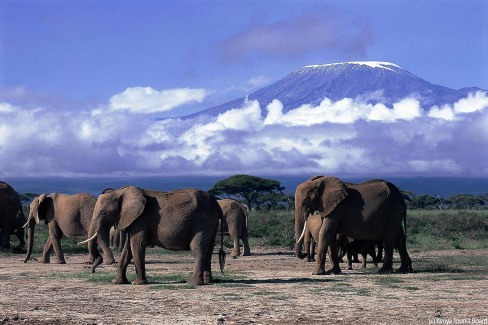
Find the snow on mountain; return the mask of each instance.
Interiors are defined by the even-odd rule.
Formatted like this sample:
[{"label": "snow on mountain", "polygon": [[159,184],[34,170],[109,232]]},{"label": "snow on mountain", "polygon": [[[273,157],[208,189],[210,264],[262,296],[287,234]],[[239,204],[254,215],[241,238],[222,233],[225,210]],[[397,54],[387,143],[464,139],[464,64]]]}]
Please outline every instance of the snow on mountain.
[{"label": "snow on mountain", "polygon": [[403,69],[394,63],[375,61],[364,61],[304,66],[272,84],[256,91],[246,96],[193,114],[187,117],[195,117],[203,114],[214,116],[236,107],[241,107],[245,100],[258,100],[261,107],[265,107],[275,99],[280,100],[283,105],[283,113],[306,104],[317,105],[326,97],[333,101],[337,101],[346,98],[351,98],[358,102],[373,104],[382,103],[388,107],[408,97],[417,99],[423,108],[428,109],[434,106],[441,106],[445,104],[452,104],[465,97],[470,93],[481,89],[478,88],[465,88],[457,90],[431,83]]}]

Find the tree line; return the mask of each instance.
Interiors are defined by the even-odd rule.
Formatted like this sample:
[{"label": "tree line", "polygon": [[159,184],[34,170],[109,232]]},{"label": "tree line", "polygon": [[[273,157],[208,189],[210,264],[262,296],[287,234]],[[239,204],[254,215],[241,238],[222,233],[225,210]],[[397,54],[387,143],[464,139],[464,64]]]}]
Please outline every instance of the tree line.
[{"label": "tree line", "polygon": [[[254,210],[271,209],[294,209],[294,193],[285,194],[280,182],[276,180],[268,179],[243,174],[239,174],[227,178],[217,182],[209,192],[215,196],[235,199],[244,202],[249,208]],[[404,196],[408,209],[480,209],[488,207],[488,192],[478,196],[470,194],[458,194],[445,198],[425,194],[417,195],[410,191],[401,191]]]},{"label": "tree line", "polygon": [[[294,209],[294,193],[285,193],[284,188],[279,181],[260,177],[242,174],[236,174],[218,182],[208,191],[213,195],[219,198],[229,198],[237,200],[247,205],[248,208],[254,210],[290,210]],[[478,196],[470,194],[458,194],[443,198],[426,194],[417,195],[410,191],[401,191],[405,199],[408,209],[484,209],[488,208],[488,192]],[[24,205],[30,203],[37,194],[31,193],[21,193],[20,196]]]}]

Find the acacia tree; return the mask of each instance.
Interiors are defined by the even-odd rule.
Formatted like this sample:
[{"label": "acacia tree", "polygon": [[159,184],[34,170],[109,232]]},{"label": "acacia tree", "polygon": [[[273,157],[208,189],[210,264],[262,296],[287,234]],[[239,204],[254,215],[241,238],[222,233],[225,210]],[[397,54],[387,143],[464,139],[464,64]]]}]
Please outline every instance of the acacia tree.
[{"label": "acacia tree", "polygon": [[239,174],[227,178],[216,183],[209,191],[212,194],[219,197],[225,197],[239,200],[243,198],[250,209],[259,206],[259,199],[265,195],[273,193],[282,193],[283,189],[280,182],[275,180],[262,178],[243,174]]}]

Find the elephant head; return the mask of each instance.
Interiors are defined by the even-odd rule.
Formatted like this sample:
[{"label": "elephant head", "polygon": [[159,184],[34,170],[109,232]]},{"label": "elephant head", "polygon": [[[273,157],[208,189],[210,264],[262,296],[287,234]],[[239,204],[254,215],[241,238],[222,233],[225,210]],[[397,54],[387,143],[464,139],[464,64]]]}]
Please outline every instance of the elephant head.
[{"label": "elephant head", "polygon": [[145,208],[146,199],[141,189],[133,186],[129,186],[116,190],[106,191],[98,197],[94,210],[89,232],[89,238],[79,244],[88,243],[90,255],[93,257],[94,262],[92,266],[92,272],[94,272],[97,266],[103,262],[103,257],[97,252],[97,242],[95,239],[102,233],[109,233],[111,227],[116,225],[118,230],[123,230],[129,227],[143,212]]},{"label": "elephant head", "polygon": [[[348,194],[346,185],[340,180],[334,177],[314,176],[305,182],[298,185],[295,194],[295,213],[294,217],[295,227],[295,238],[298,240],[305,229],[304,225],[309,215],[315,213],[313,212],[318,211],[326,218],[337,206],[340,202],[346,198]],[[306,257],[306,254],[302,254],[302,244],[300,240],[295,243],[295,252],[296,256],[302,259]]]},{"label": "elephant head", "polygon": [[48,208],[48,206],[53,204],[53,199],[45,194],[42,194],[33,199],[30,205],[30,210],[28,218],[26,223],[23,227],[28,226],[28,242],[27,253],[23,263],[25,263],[28,261],[32,253],[33,248],[34,234],[35,225],[40,223],[40,219],[44,220],[47,225],[49,217],[46,212]]}]

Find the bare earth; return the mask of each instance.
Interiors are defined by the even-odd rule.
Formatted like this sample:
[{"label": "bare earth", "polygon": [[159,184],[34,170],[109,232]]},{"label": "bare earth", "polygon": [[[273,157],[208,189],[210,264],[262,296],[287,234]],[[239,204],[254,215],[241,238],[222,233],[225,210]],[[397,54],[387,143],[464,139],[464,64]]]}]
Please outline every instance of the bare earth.
[{"label": "bare earth", "polygon": [[[380,275],[367,271],[358,270],[361,264],[355,264],[355,271],[344,270],[342,275],[312,276],[313,264],[297,259],[287,248],[253,248],[253,256],[232,259],[228,256],[224,276],[220,275],[216,255],[213,264],[215,284],[194,288],[164,275],[182,274],[189,278],[193,263],[190,253],[160,255],[148,250],[147,260],[147,273],[150,284],[142,286],[113,284],[108,281],[99,283],[88,280],[92,277],[84,263],[85,255],[68,256],[66,265],[58,265],[54,256],[51,264],[40,264],[34,261],[24,264],[20,255],[0,259],[0,324],[299,324],[472,324],[477,323],[488,324],[488,271],[473,274],[466,270],[460,270],[456,273],[436,273],[427,271],[404,275]],[[456,251],[410,252],[415,268],[418,261],[433,260],[450,255],[467,255],[488,257],[488,250],[457,250]],[[109,279],[115,277],[116,267],[102,265],[94,276],[106,274]],[[132,264],[128,270],[129,278],[136,272]]]}]

